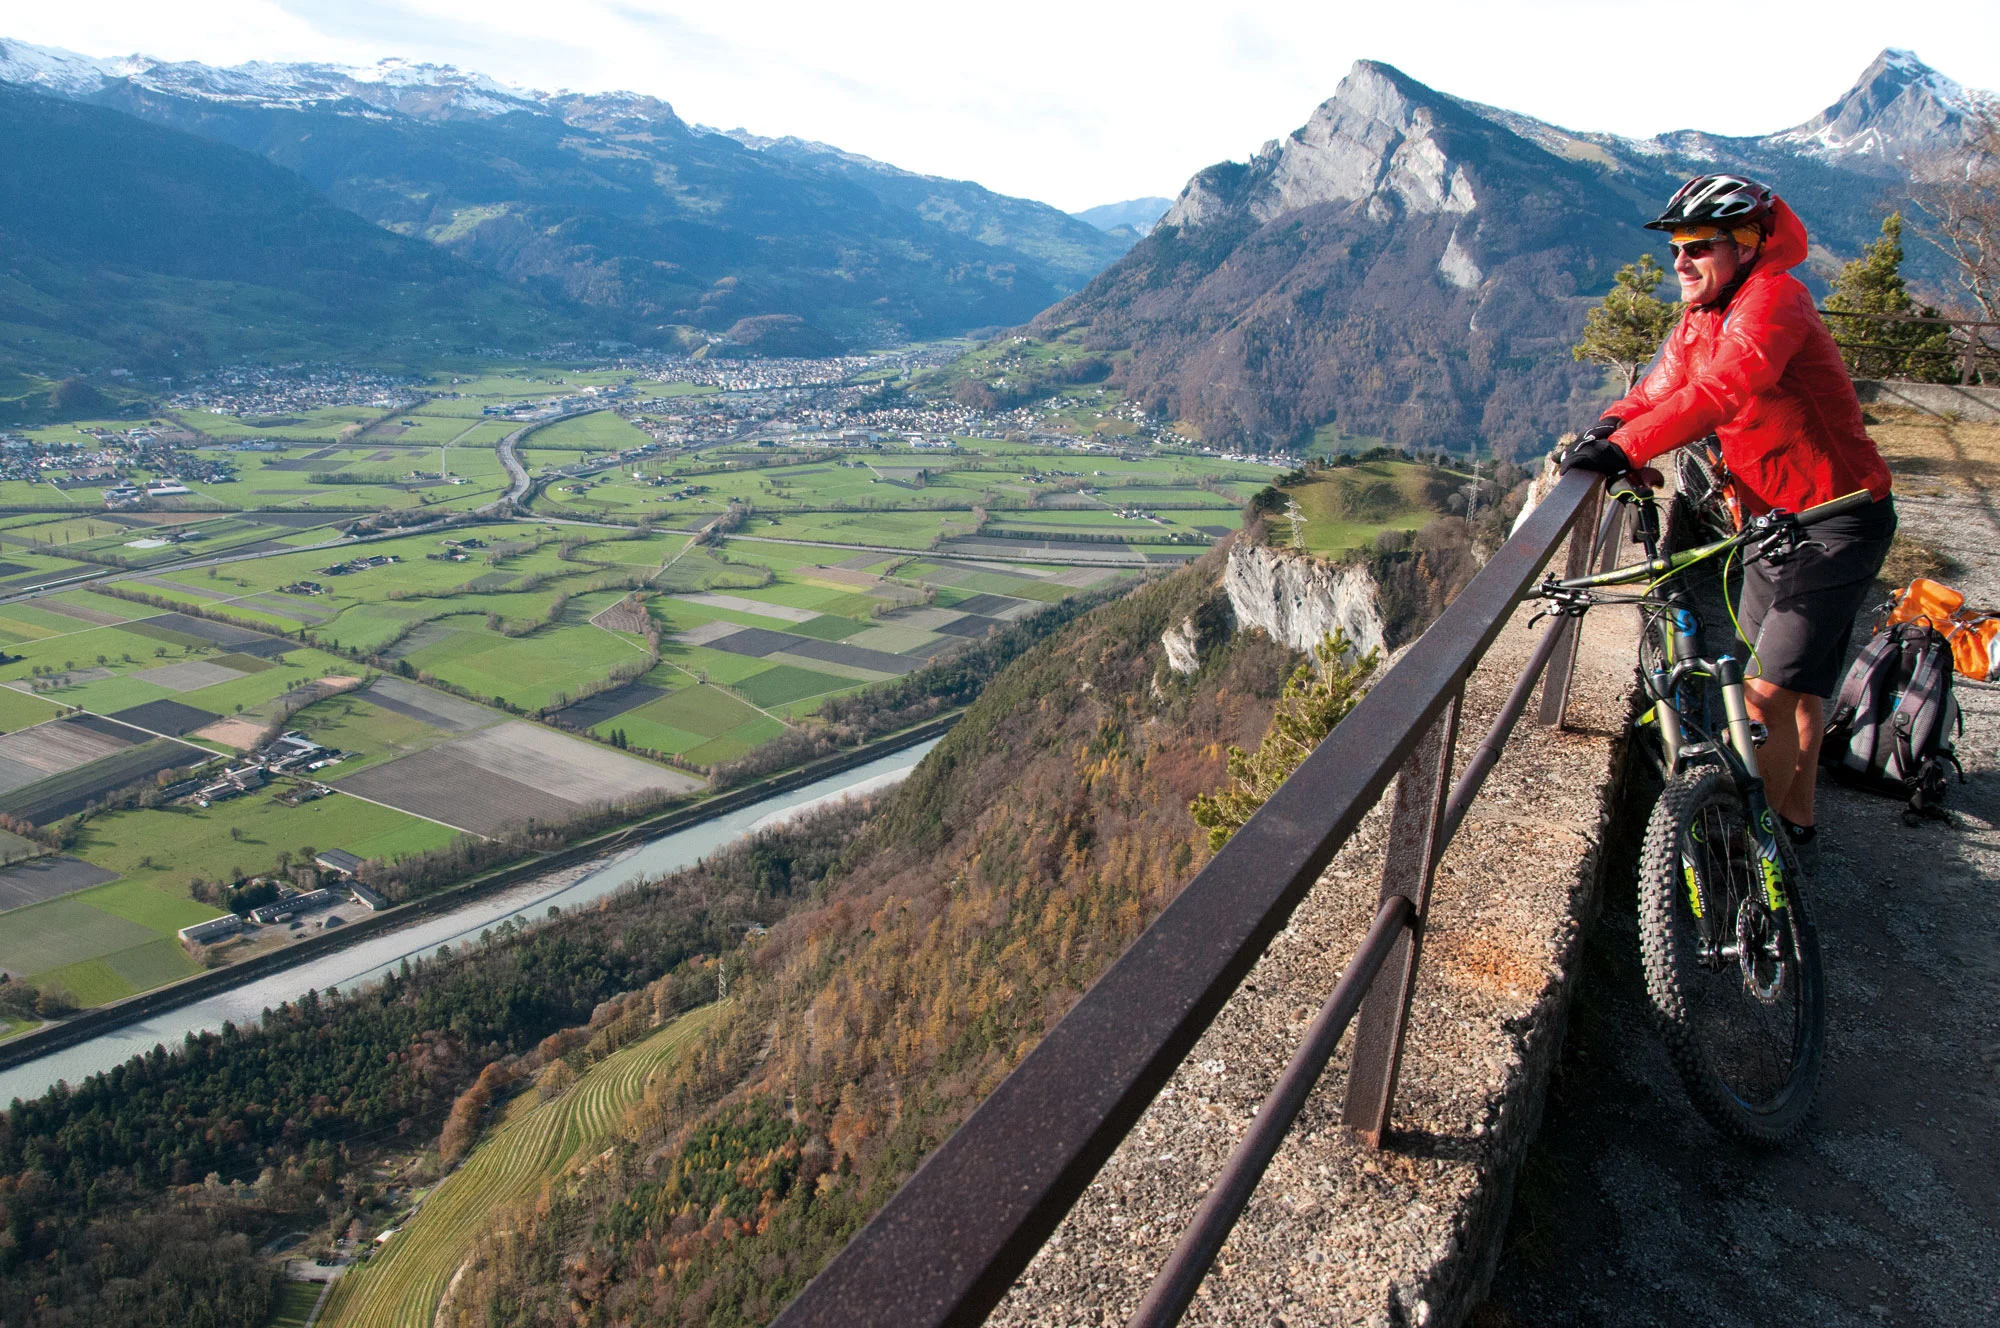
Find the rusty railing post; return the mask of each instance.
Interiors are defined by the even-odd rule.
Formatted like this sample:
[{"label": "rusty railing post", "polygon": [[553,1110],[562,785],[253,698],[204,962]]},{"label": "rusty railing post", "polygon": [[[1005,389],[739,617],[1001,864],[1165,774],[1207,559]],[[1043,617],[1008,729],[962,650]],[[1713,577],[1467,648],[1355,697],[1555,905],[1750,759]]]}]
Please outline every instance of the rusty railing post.
[{"label": "rusty railing post", "polygon": [[1453,753],[1463,696],[1462,690],[1448,702],[1397,778],[1380,898],[1401,895],[1411,900],[1413,911],[1409,925],[1401,932],[1362,1004],[1358,1019],[1342,1120],[1372,1147],[1381,1147],[1387,1131],[1421,948],[1422,936],[1437,859],[1443,808],[1450,787]]},{"label": "rusty railing post", "polygon": [[[1560,728],[1564,721],[1573,675],[1581,624],[1579,617],[1562,620],[1556,628],[1561,634],[1546,668],[1538,718],[1543,727]],[[1585,502],[1570,533],[1563,577],[1567,579],[1586,575],[1593,570],[1593,557],[1601,540],[1606,549],[1615,549],[1616,541],[1607,539],[1599,521],[1605,491],[1600,485]]]}]

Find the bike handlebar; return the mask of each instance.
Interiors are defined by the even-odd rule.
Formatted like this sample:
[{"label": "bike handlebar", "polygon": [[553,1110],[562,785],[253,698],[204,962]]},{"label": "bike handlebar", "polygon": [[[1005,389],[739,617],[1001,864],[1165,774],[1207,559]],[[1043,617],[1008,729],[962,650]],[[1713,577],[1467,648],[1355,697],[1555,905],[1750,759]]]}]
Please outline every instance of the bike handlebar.
[{"label": "bike handlebar", "polygon": [[1858,490],[1799,512],[1794,519],[1799,526],[1804,527],[1869,506],[1876,500],[1868,490]]}]

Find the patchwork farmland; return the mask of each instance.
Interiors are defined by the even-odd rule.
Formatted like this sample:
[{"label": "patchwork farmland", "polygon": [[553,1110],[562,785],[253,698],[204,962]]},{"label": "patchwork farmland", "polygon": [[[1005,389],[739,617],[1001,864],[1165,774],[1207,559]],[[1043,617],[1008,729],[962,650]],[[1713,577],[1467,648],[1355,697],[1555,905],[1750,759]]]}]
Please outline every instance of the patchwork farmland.
[{"label": "patchwork farmland", "polygon": [[[45,476],[0,479],[0,809],[22,833],[0,838],[0,968],[97,1003],[195,971],[174,933],[275,882],[313,877],[312,859],[330,849],[379,873],[400,860],[454,861],[521,826],[550,827],[615,806],[654,806],[810,753],[830,702],[905,679],[1051,604],[1187,560],[1236,527],[1243,502],[1273,478],[1270,466],[1179,451],[1081,450],[990,438],[878,436],[840,449],[728,428],[698,447],[661,442],[711,404],[724,421],[769,418],[753,388],[747,415],[709,387],[539,365],[432,379],[405,402],[183,412],[135,428],[115,420],[28,430]],[[326,925],[317,918],[223,942],[205,960],[255,953]],[[308,765],[266,777],[273,739],[289,731]],[[528,496],[510,507],[502,441],[530,472]],[[115,499],[88,466],[117,466]]]}]

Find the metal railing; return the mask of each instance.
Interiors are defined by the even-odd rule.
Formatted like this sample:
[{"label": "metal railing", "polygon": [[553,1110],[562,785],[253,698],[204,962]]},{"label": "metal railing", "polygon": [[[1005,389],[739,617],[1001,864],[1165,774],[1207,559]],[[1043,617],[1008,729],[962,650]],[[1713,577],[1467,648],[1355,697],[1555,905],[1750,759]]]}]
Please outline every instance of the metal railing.
[{"label": "metal railing", "polygon": [[[1821,309],[1822,317],[1843,321],[1834,324],[1835,342],[1857,378],[1902,377],[1927,382],[1977,386],[2000,377],[1999,323],[1934,316],[1851,313]],[[1928,325],[1944,335],[1941,343],[1935,335],[1920,340],[1883,340],[1883,330],[1914,326]]]},{"label": "metal railing", "polygon": [[1373,1147],[1386,1139],[1435,868],[1546,672],[1541,722],[1561,723],[1573,668],[1576,619],[1554,618],[1462,774],[1451,775],[1466,682],[1573,526],[1597,537],[1571,539],[1567,575],[1588,571],[1618,512],[1591,475],[1565,476],[1420,639],[964,1123],[774,1321],[780,1328],[981,1324],[1139,1119],[1393,779],[1396,784],[1378,910],[1366,936],[1130,1322],[1150,1328],[1178,1322],[1349,1025],[1359,1019],[1342,1119]]}]

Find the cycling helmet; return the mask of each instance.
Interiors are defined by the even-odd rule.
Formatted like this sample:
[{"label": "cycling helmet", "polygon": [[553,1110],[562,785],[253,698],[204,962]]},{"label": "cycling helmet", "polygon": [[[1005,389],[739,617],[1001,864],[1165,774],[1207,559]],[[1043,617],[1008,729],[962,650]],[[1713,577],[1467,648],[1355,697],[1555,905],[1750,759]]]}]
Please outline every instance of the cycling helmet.
[{"label": "cycling helmet", "polygon": [[1748,178],[1724,174],[1709,174],[1691,179],[1678,190],[1660,216],[1647,224],[1647,228],[1671,232],[1694,226],[1713,226],[1726,230],[1762,224],[1771,212],[1776,196],[1769,187]]}]

